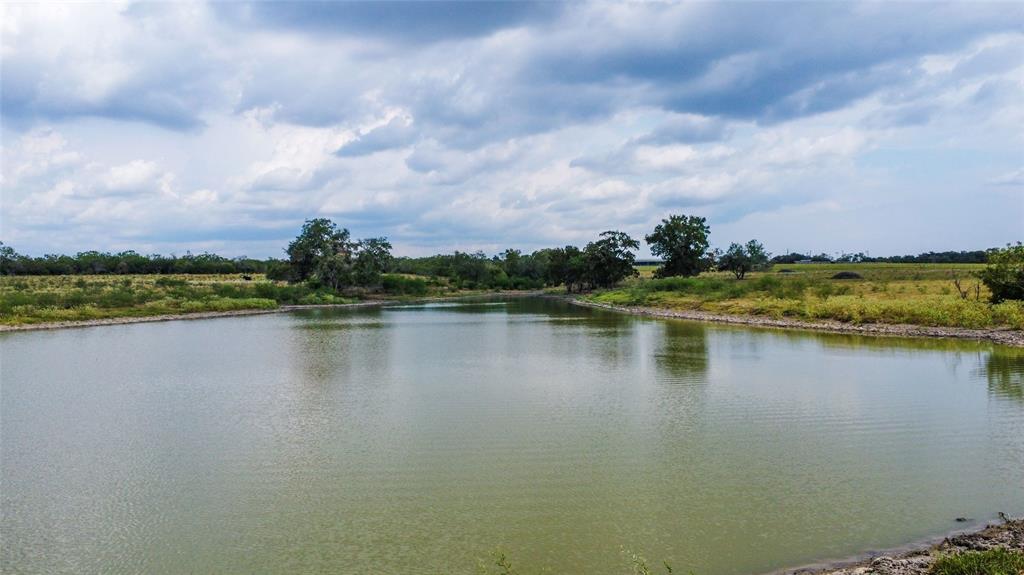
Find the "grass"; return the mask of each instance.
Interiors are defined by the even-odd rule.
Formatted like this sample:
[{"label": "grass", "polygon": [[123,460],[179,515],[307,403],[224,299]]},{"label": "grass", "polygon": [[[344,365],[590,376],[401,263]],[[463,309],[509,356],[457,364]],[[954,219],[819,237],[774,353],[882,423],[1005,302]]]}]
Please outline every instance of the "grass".
[{"label": "grass", "polygon": [[282,304],[313,304],[348,303],[354,300],[303,286],[270,281],[257,274],[248,282],[240,274],[208,275],[182,275],[70,276],[50,276],[0,277],[0,325],[16,325],[48,322],[133,317],[195,312],[273,309]]},{"label": "grass", "polygon": [[20,325],[53,322],[138,317],[197,312],[274,309],[282,305],[345,304],[372,297],[382,297],[389,300],[408,301],[438,297],[486,294],[489,290],[462,290],[450,285],[446,278],[430,278],[397,274],[384,274],[381,289],[371,292],[357,287],[340,295],[325,288],[315,289],[306,285],[272,281],[259,274],[251,274],[247,281],[242,274],[220,274],[202,275],[174,274],[167,275],[0,276],[0,325]]},{"label": "grass", "polygon": [[[982,285],[976,295],[973,287],[978,283],[969,273],[984,266],[976,264],[795,264],[775,266],[771,271],[752,274],[740,281],[727,273],[706,273],[694,278],[634,279],[617,289],[600,292],[589,296],[592,301],[616,305],[643,306],[805,320],[831,319],[851,323],[879,323],[974,328],[1007,327],[1024,330],[1024,302],[1006,302],[996,305],[988,304],[988,292]],[[853,271],[860,275],[862,279],[836,280],[830,278],[841,271]],[[953,273],[961,279],[961,287],[970,290],[968,299],[961,298],[952,280]]]},{"label": "grass", "polygon": [[946,555],[939,558],[932,566],[930,573],[934,575],[1018,575],[1024,572],[1024,553],[1000,548],[983,551],[969,551],[953,555]]}]

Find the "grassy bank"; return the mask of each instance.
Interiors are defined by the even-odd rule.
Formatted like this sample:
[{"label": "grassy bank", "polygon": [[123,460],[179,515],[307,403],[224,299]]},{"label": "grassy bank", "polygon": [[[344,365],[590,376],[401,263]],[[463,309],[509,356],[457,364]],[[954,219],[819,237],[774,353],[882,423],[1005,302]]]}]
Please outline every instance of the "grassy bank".
[{"label": "grassy bank", "polygon": [[356,289],[340,294],[325,288],[316,289],[306,285],[267,280],[262,274],[172,274],[164,275],[0,276],[0,327],[61,322],[145,317],[205,312],[274,309],[283,305],[310,305],[345,304],[377,299],[397,301],[483,294],[488,290],[461,290],[450,285],[446,279],[397,274],[384,275],[380,286],[374,290]]},{"label": "grassy bank", "polygon": [[[642,276],[617,289],[592,294],[586,299],[599,303],[624,306],[639,306],[726,314],[761,316],[802,320],[835,320],[851,323],[911,324],[927,326],[975,328],[1007,327],[1024,330],[1024,303],[1011,301],[995,305],[988,304],[988,291],[969,275],[984,266],[969,264],[803,264],[775,266],[771,271],[751,274],[741,281],[726,273],[708,273],[692,278],[653,279]],[[861,277],[854,279],[832,279],[838,272],[853,272]],[[953,281],[954,275],[960,279],[960,289],[968,290],[968,297],[963,299]]]},{"label": "grassy bank", "polygon": [[184,313],[257,309],[272,309],[284,304],[307,304],[348,303],[354,300],[296,285],[269,281],[257,274],[246,281],[241,274],[208,275],[136,275],[0,277],[0,324],[9,325],[177,314]]}]

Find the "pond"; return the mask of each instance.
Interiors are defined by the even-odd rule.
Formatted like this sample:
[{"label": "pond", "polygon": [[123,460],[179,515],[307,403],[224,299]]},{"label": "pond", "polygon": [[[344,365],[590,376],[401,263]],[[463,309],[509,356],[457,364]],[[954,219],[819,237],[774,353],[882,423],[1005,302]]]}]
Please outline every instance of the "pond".
[{"label": "pond", "polygon": [[212,572],[469,573],[500,548],[521,572],[627,573],[623,549],[698,575],[757,573],[896,546],[993,518],[997,512],[1024,514],[1024,353],[995,345],[945,340],[907,340],[752,329],[631,317],[540,298],[340,310],[0,334],[0,493],[3,572],[27,573],[208,573]]}]

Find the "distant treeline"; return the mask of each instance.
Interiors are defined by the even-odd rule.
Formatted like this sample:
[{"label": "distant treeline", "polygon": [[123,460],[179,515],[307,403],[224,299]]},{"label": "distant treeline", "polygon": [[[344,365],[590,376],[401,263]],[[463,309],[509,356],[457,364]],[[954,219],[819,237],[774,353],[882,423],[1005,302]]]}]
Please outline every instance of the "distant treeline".
[{"label": "distant treeline", "polygon": [[[622,279],[626,260],[621,259],[629,250],[629,236],[616,232],[584,247],[547,248],[527,254],[511,249],[490,257],[482,252],[471,253],[459,252],[423,257],[398,257],[386,259],[384,272],[448,278],[453,285],[474,289],[535,289],[547,286],[570,284],[576,289],[609,285],[610,278]],[[117,253],[89,251],[72,255],[47,255],[36,257],[19,254],[11,247],[0,244],[0,275],[157,274],[240,274],[267,273],[272,277],[287,279],[288,260],[269,258],[264,260],[245,257],[230,258],[208,253],[177,255],[144,255],[130,250]],[[916,255],[873,257],[860,253],[832,257],[824,253],[816,255],[793,253],[771,257],[771,263],[790,264],[802,261],[828,263],[986,263],[988,255],[986,250],[929,252]],[[613,272],[601,273],[608,263],[613,264]]]},{"label": "distant treeline", "polygon": [[815,255],[793,253],[776,256],[771,259],[772,263],[790,264],[802,261],[809,261],[817,263],[987,263],[990,250],[977,250],[973,251],[960,251],[928,252],[915,255],[911,255],[880,257],[872,257],[863,253],[849,254],[844,253],[836,258],[823,253]]},{"label": "distant treeline", "polygon": [[81,252],[73,256],[52,254],[36,257],[19,254],[11,247],[0,244],[0,275],[68,275],[91,274],[207,274],[266,273],[273,265],[281,265],[281,260],[261,260],[244,257],[229,258],[207,253],[195,254],[187,253],[183,256],[143,255],[133,251],[114,253],[93,251]]}]

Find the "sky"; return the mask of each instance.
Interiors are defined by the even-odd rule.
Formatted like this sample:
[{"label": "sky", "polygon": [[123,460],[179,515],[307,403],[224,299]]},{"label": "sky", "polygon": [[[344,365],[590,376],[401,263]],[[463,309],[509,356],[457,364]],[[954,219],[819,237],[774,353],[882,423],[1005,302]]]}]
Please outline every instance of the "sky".
[{"label": "sky", "polygon": [[153,3],[0,4],[0,240],[24,254],[71,253],[92,249],[162,254],[209,251],[229,256],[277,257],[307,218],[330,217],[357,238],[387,236],[399,255],[580,245],[613,228],[641,238],[670,213],[707,217],[714,247],[757,238],[772,252],[866,252],[877,255],[988,248],[1024,239],[1024,3],[671,3],[603,2]]}]

